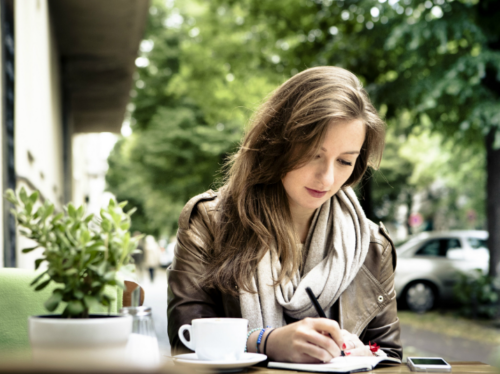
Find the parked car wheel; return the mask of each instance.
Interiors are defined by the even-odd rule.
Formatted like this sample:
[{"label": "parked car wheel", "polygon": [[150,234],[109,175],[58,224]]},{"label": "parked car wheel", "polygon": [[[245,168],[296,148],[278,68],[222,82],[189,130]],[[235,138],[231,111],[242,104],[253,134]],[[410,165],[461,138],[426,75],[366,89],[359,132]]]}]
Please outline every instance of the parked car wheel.
[{"label": "parked car wheel", "polygon": [[417,281],[409,285],[405,291],[404,298],[409,309],[415,312],[423,313],[431,309],[435,306],[436,296],[436,292],[434,288],[429,283]]}]

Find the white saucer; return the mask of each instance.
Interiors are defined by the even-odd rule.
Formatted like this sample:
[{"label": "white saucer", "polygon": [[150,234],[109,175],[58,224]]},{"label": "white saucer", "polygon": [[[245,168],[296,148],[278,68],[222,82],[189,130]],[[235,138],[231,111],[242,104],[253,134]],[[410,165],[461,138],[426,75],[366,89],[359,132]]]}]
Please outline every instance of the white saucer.
[{"label": "white saucer", "polygon": [[173,359],[176,364],[186,365],[193,366],[204,366],[221,369],[224,371],[236,371],[243,368],[256,364],[267,359],[267,356],[263,354],[253,353],[243,353],[241,360],[227,361],[210,361],[198,359],[196,353],[190,353],[188,354],[183,354],[174,356]]}]

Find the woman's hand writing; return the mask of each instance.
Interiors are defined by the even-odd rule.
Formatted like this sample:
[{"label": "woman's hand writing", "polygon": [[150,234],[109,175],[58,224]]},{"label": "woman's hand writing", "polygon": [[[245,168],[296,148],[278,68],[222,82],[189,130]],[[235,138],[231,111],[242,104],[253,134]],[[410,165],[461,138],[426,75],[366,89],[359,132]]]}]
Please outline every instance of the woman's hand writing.
[{"label": "woman's hand writing", "polygon": [[309,363],[329,362],[332,358],[341,356],[341,350],[344,343],[344,337],[340,328],[337,322],[333,320],[322,318],[306,318],[302,320],[276,329],[267,344],[267,354],[270,359],[277,361],[283,361]]}]

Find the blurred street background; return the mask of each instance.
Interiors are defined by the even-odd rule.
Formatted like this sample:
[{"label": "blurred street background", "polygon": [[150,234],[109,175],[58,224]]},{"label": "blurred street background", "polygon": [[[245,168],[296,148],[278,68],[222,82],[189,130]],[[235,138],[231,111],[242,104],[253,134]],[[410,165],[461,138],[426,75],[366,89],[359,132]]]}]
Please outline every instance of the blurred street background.
[{"label": "blurred street background", "polygon": [[[369,171],[356,190],[368,218],[385,224],[399,253],[395,280],[406,355],[440,356],[451,361],[468,360],[498,363],[500,340],[499,275],[500,246],[500,0],[209,0],[1,0],[2,44],[1,166],[3,187],[35,189],[59,207],[70,201],[85,206],[88,213],[97,213],[111,197],[137,208],[130,231],[144,234],[144,256],[137,258],[138,280],[146,291],[145,305],[152,306],[157,333],[163,354],[169,355],[166,313],[166,269],[173,259],[178,215],[189,198],[221,184],[223,163],[234,152],[252,116],[266,96],[294,74],[314,66],[331,65],[347,68],[359,77],[388,126],[385,154],[379,169]],[[3,243],[0,267],[32,268],[41,248],[23,256],[20,250],[30,244],[18,234],[7,204],[0,202],[0,239]]]}]

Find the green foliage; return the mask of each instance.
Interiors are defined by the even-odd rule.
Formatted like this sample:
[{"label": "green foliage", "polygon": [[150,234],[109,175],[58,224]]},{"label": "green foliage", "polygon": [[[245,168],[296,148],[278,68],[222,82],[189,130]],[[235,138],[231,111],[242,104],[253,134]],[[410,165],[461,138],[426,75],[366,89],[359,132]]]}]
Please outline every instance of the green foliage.
[{"label": "green foliage", "polygon": [[459,280],[454,286],[454,295],[458,301],[462,304],[460,311],[464,316],[476,318],[481,317],[491,318],[497,316],[499,311],[499,305],[498,305],[500,286],[498,278],[495,278],[483,273],[481,269],[476,269],[475,273],[471,274],[459,273]]},{"label": "green foliage", "polygon": [[[205,103],[194,100],[201,95],[209,101],[221,92],[210,85],[209,74],[202,80],[204,87],[190,87],[190,94],[186,94],[180,71],[181,47],[188,36],[180,29],[164,27],[165,21],[170,15],[163,2],[154,1],[151,8],[151,15],[145,37],[147,48],[142,48],[141,56],[149,61],[146,66],[137,69],[136,86],[132,103],[131,121],[134,131],[132,135],[117,142],[108,160],[109,170],[106,177],[107,187],[118,199],[131,201],[139,209],[131,230],[157,235],[175,233],[180,212],[185,203],[193,196],[213,187],[214,181],[220,177],[218,171],[229,153],[233,152],[242,132],[241,123],[229,120],[228,110],[218,110],[225,114],[224,118],[215,114],[211,117],[199,107]],[[210,64],[209,58],[204,60],[205,66]],[[217,107],[212,100],[210,106]],[[192,64],[183,66],[196,66],[192,60]]]},{"label": "green foliage", "polygon": [[[454,141],[445,139],[442,135],[423,128],[407,136],[394,126],[390,126],[386,139],[386,147],[380,171],[373,174],[373,199],[377,201],[375,212],[378,219],[386,221],[393,221],[396,215],[395,209],[401,204],[406,204],[411,208],[413,195],[419,193],[422,198],[420,210],[426,221],[436,228],[445,227],[450,229],[483,228],[485,224],[485,185],[486,181],[484,148],[466,148],[457,153],[457,147]],[[467,218],[471,211],[475,211],[475,219]]]},{"label": "green foliage", "polygon": [[135,133],[128,138],[121,140],[115,147],[108,160],[110,168],[106,177],[109,189],[120,199],[127,198],[133,201],[140,201],[140,212],[143,217],[133,229],[143,232],[171,234],[175,232],[178,216],[185,202],[193,196],[211,188],[227,153],[236,140],[235,137],[206,125],[201,118],[197,118],[193,111],[183,107],[174,108],[160,107],[150,122],[148,129]]},{"label": "green foliage", "polygon": [[17,195],[10,189],[6,191],[5,196],[15,207],[12,211],[23,235],[37,243],[35,247],[23,249],[22,253],[28,253],[39,247],[44,248],[43,256],[35,261],[35,268],[38,269],[42,263],[46,261],[47,269],[36,277],[32,283],[36,291],[42,290],[52,282],[59,284],[44,305],[49,312],[54,311],[62,301],[67,304],[62,315],[69,318],[88,318],[89,308],[98,304],[109,307],[112,300],[103,292],[107,285],[120,287],[124,290],[124,285],[117,275],[119,271],[134,272],[134,265],[130,263],[132,254],[136,248],[140,237],[131,237],[129,231],[131,221],[130,217],[134,209],[124,212],[126,202],[118,203],[111,199],[107,208],[101,209],[100,217],[89,215],[85,216],[83,206],[77,208],[71,203],[64,208],[64,212],[55,213],[53,204],[47,201],[43,205],[37,204],[39,193],[36,191],[29,195],[23,187]]},{"label": "green foliage", "polygon": [[[427,194],[428,202],[423,213],[429,221],[438,216],[453,227],[482,227],[485,221],[484,214],[485,157],[484,135],[496,128],[500,122],[496,73],[500,66],[499,53],[494,40],[500,33],[495,31],[496,24],[482,7],[489,2],[447,1],[442,4],[412,0],[381,2],[374,0],[290,0],[285,3],[268,0],[215,0],[210,2],[195,0],[167,2],[156,0],[151,3],[149,22],[145,37],[148,48],[141,48],[141,57],[148,59],[148,64],[137,69],[130,116],[134,134],[118,143],[110,157],[110,167],[107,177],[108,188],[119,198],[133,202],[139,208],[133,229],[154,234],[174,232],[180,209],[189,198],[210,188],[224,159],[234,150],[253,111],[270,92],[291,76],[307,68],[322,65],[337,65],[351,70],[361,79],[375,104],[390,125],[387,149],[379,173],[374,173],[372,185],[375,215],[380,219],[393,220],[399,203],[411,204],[411,197],[418,192]],[[479,217],[473,224],[466,220],[465,212],[473,209]],[[406,145],[407,139],[416,141]]]}]

